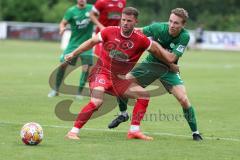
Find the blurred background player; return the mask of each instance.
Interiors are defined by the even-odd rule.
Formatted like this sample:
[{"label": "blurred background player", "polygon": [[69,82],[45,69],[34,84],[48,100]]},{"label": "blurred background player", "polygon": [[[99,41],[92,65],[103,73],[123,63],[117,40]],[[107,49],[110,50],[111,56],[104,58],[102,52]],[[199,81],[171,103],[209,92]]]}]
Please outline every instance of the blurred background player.
[{"label": "blurred background player", "polygon": [[144,135],[140,130],[140,123],[146,111],[149,100],[149,94],[141,86],[130,80],[120,78],[119,75],[126,75],[134,66],[144,51],[148,50],[156,56],[158,57],[162,57],[159,51],[157,42],[153,42],[141,33],[135,30],[134,28],[137,23],[138,11],[134,8],[128,7],[123,10],[121,18],[121,26],[110,26],[105,28],[92,38],[85,42],[70,54],[65,56],[66,61],[71,61],[74,57],[97,44],[102,42],[104,47],[102,54],[99,58],[96,65],[93,68],[89,77],[89,84],[91,91],[91,98],[88,104],[82,109],[74,123],[74,127],[67,133],[66,138],[79,140],[78,134],[80,130],[91,117],[94,112],[101,106],[103,102],[104,94],[107,93],[116,96],[125,96],[130,98],[137,99],[134,107],[131,125],[127,135],[128,139],[136,139],[151,140],[154,138]]},{"label": "blurred background player", "polygon": [[[63,33],[66,29],[67,24],[70,24],[71,32],[71,36],[67,47],[64,51],[62,55],[60,57],[60,62],[63,63],[59,66],[58,71],[56,77],[56,83],[55,87],[48,95],[48,97],[53,97],[58,95],[58,93],[61,83],[62,83],[67,65],[67,64],[62,62],[64,62],[64,56],[70,53],[74,50],[81,44],[85,41],[92,37],[93,29],[93,24],[89,17],[90,16],[90,12],[92,9],[92,5],[88,4],[87,5],[87,0],[77,0],[77,5],[75,5],[69,8],[66,12],[59,26],[60,28],[60,34],[62,35]],[[82,72],[80,77],[80,81],[78,91],[76,98],[82,99],[81,93],[85,85],[89,73],[89,69],[90,67],[93,63],[93,57],[92,50],[89,50],[78,56],[74,58],[70,64],[71,65],[76,65],[78,58],[82,59],[81,60],[82,66]]]},{"label": "blurred background player", "polygon": [[[197,128],[197,124],[194,109],[189,100],[186,91],[185,87],[179,73],[173,72],[168,70],[168,66],[165,62],[160,60],[150,53],[143,61],[142,63],[131,71],[131,76],[134,80],[136,78],[137,82],[142,86],[145,87],[149,85],[153,82],[158,79],[164,86],[178,101],[181,105],[184,113],[185,118],[189,125],[192,132],[193,140],[200,141],[202,139]],[[181,8],[177,8],[172,10],[169,19],[169,23],[155,23],[140,29],[146,36],[151,37],[161,45],[160,50],[169,63],[173,63],[177,64],[179,59],[183,55],[185,48],[186,48],[190,38],[189,33],[184,27],[188,18],[188,13],[185,9]],[[113,128],[117,127],[121,122],[124,122],[124,116],[120,115],[110,123],[108,127]],[[121,111],[127,108],[127,102],[120,104],[119,106]],[[166,72],[160,72],[158,71],[166,69]],[[124,101],[124,98],[121,100]]]},{"label": "blurred background player", "polygon": [[[121,14],[126,5],[126,0],[97,0],[94,5],[91,14],[90,12],[90,17],[93,22],[97,27],[96,30],[96,34],[101,30],[108,26],[119,26],[120,21],[121,17]],[[99,56],[100,54],[101,56],[102,47],[102,43],[100,43],[96,45],[94,49],[94,53]]]},{"label": "blurred background player", "polygon": [[201,24],[195,29],[194,35],[195,33],[195,48],[199,49],[201,44],[204,42],[204,26],[205,25]]}]

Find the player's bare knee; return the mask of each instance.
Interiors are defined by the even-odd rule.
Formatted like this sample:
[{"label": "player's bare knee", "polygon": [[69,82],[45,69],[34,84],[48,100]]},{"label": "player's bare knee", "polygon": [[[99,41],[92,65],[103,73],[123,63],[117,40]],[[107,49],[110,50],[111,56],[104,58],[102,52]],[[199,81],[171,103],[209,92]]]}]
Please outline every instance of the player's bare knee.
[{"label": "player's bare knee", "polygon": [[103,103],[103,100],[101,99],[91,98],[91,102],[95,104],[97,110]]},{"label": "player's bare knee", "polygon": [[150,98],[150,94],[146,91],[144,90],[142,90],[138,92],[137,95],[138,97],[136,98],[140,98],[149,99]]},{"label": "player's bare knee", "polygon": [[85,72],[87,72],[89,69],[89,65],[83,65],[82,67],[82,71]]}]

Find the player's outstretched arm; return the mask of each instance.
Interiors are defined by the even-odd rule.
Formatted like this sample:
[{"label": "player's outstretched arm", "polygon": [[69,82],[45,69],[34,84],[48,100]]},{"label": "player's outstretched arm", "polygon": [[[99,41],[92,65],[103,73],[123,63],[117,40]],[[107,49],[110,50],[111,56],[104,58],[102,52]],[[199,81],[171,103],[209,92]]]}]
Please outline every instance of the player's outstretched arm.
[{"label": "player's outstretched arm", "polygon": [[63,58],[67,61],[70,61],[75,57],[80,54],[92,48],[93,48],[93,46],[100,42],[100,40],[98,36],[98,34],[96,35],[90,39],[81,44],[79,47],[69,54],[68,54]]},{"label": "player's outstretched arm", "polygon": [[99,27],[100,30],[103,30],[105,27],[99,22],[98,18],[98,14],[96,12],[92,11],[90,13],[90,18],[93,23],[98,27]]}]

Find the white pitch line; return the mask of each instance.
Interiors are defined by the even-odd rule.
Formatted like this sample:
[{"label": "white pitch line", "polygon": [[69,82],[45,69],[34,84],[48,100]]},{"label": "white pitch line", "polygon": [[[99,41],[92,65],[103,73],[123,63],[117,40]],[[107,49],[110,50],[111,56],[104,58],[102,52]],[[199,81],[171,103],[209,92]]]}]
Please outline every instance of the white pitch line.
[{"label": "white pitch line", "polygon": [[[189,137],[191,136],[182,135],[171,133],[155,132],[143,132],[150,135],[166,136],[177,137],[191,138]],[[115,130],[96,128],[86,128],[86,127],[81,130],[93,131],[108,132],[127,133],[126,132],[128,131],[124,130]],[[222,140],[229,141],[240,142],[240,139],[235,138],[223,137],[208,137],[204,136],[203,138],[205,139],[212,140]],[[45,127],[56,128],[64,128],[69,129],[72,127],[68,126],[54,125],[47,125],[43,124],[43,126],[41,123],[41,126]],[[1,122],[0,120],[0,127],[2,123],[2,125],[23,125],[24,123],[5,122]]]}]

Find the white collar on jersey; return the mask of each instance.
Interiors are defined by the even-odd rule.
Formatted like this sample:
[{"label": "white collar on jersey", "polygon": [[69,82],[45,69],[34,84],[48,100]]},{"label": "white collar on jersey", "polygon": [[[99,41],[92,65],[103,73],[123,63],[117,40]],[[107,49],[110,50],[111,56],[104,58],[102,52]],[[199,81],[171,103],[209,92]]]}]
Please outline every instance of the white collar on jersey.
[{"label": "white collar on jersey", "polygon": [[120,33],[122,37],[127,38],[131,37],[131,36],[133,33],[135,29],[134,28],[129,36],[125,36],[122,32],[122,28],[120,26]]}]

